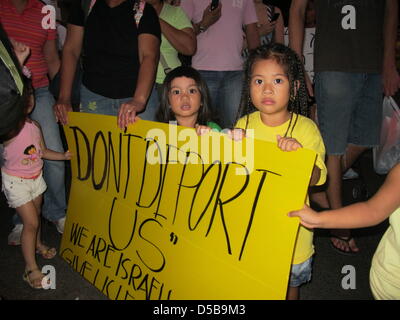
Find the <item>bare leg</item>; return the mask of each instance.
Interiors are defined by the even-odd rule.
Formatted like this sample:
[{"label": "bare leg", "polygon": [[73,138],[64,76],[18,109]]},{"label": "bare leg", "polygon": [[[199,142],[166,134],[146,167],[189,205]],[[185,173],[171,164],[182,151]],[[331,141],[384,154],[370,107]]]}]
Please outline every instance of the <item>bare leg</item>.
[{"label": "bare leg", "polygon": [[33,200],[34,205],[36,209],[38,220],[38,229],[36,241],[36,245],[37,253],[41,254],[43,258],[48,259],[52,259],[56,255],[56,251],[54,248],[50,248],[44,244],[41,240],[41,208],[43,196],[41,195],[39,196]]},{"label": "bare leg", "polygon": [[320,206],[321,208],[326,209],[330,208],[329,202],[327,196],[326,191],[317,191],[313,192],[314,191],[310,192],[310,197],[311,201],[312,201]]},{"label": "bare leg", "polygon": [[36,211],[38,222],[38,229],[36,241],[36,248],[40,247],[42,245],[41,238],[41,208],[43,196],[41,195],[39,196],[33,200],[33,203],[36,209]]},{"label": "bare leg", "polygon": [[34,207],[33,200],[15,209],[21,218],[23,223],[23,229],[21,235],[21,247],[27,270],[32,270],[38,268],[35,257],[36,241],[39,225],[35,205]]},{"label": "bare leg", "polygon": [[[367,148],[349,144],[345,156],[328,156],[327,165],[329,175],[329,179],[327,191],[327,195],[332,209],[342,208],[342,174],[349,169],[358,158]],[[357,253],[359,250],[355,243],[354,238],[348,243],[345,241],[335,238],[330,238],[334,246],[344,251],[348,252],[352,251]],[[348,238],[352,235],[349,229],[332,229],[331,231],[332,235],[343,238]]]},{"label": "bare leg", "polygon": [[327,164],[326,162],[329,177],[327,191],[327,197],[328,197],[331,209],[336,209],[342,207],[342,199],[341,195],[342,187],[342,171],[341,164],[342,156],[334,155],[328,155],[327,160]]},{"label": "bare leg", "polygon": [[25,262],[25,271],[31,271],[28,275],[29,279],[33,282],[33,286],[37,287],[41,287],[41,282],[44,276],[40,271],[36,262],[35,252],[36,248],[36,241],[38,233],[39,225],[39,221],[37,211],[33,201],[27,203],[15,209],[22,219],[23,225],[23,229],[21,235],[21,244],[22,252]]},{"label": "bare leg", "polygon": [[299,287],[294,287],[288,286],[287,297],[286,295],[286,300],[299,300]]},{"label": "bare leg", "polygon": [[368,148],[351,144],[349,144],[345,155],[342,160],[342,172],[346,172],[354,163],[360,156],[363,152],[364,152],[369,149]]}]

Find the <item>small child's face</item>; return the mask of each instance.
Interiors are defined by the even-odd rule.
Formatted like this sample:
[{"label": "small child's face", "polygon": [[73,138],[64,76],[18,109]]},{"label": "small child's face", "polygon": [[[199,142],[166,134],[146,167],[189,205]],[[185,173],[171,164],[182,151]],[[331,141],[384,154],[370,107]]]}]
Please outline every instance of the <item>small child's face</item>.
[{"label": "small child's face", "polygon": [[169,92],[169,101],[172,111],[176,117],[188,117],[197,116],[200,108],[201,102],[201,95],[198,87],[194,79],[185,77],[178,77],[173,79],[171,83],[171,88]]},{"label": "small child's face", "polygon": [[285,71],[274,59],[263,59],[255,62],[252,68],[252,74],[250,80],[250,95],[252,102],[256,108],[260,111],[263,122],[268,125],[274,126],[282,124],[289,119],[289,113],[287,109],[290,93],[290,83]]}]

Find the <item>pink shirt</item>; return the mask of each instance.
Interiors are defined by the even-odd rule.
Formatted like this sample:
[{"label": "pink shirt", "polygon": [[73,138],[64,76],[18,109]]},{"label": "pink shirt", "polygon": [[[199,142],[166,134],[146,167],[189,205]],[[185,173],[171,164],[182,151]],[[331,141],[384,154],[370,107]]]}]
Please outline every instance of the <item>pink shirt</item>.
[{"label": "pink shirt", "polygon": [[42,153],[41,146],[40,148],[41,134],[40,129],[32,122],[26,121],[24,126],[18,135],[10,141],[11,142],[4,146],[3,156],[4,162],[2,169],[4,172],[10,175],[25,178],[29,178],[37,176],[41,172],[43,165],[43,160],[41,159]]},{"label": "pink shirt", "polygon": [[[205,31],[197,36],[197,51],[192,60],[192,66],[196,69],[201,70],[224,71],[234,71],[243,69],[243,60],[241,55],[243,43],[243,33],[242,26],[258,22],[253,0],[220,0],[222,6],[222,10],[220,19]],[[197,23],[201,21],[205,9],[211,2],[211,0],[182,0],[181,6],[193,23]]]}]

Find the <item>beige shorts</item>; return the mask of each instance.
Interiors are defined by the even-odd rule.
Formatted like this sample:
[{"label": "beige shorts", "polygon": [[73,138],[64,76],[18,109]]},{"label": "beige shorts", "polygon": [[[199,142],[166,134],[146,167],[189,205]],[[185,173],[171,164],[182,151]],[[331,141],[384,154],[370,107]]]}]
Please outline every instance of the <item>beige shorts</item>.
[{"label": "beige shorts", "polygon": [[2,190],[4,193],[7,200],[9,206],[13,208],[19,207],[31,201],[43,193],[44,193],[47,187],[41,173],[37,178],[33,179],[27,179],[14,176],[8,174],[2,171]]}]

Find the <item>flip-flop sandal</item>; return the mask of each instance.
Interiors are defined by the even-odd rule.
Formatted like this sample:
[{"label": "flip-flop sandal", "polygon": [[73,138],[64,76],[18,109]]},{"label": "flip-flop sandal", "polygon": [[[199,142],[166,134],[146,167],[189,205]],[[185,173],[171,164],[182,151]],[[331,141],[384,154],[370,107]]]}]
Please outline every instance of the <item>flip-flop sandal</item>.
[{"label": "flip-flop sandal", "polygon": [[50,248],[44,245],[41,246],[43,247],[40,247],[36,248],[36,254],[38,254],[42,256],[43,258],[48,260],[52,259],[56,256],[57,252],[55,248]]},{"label": "flip-flop sandal", "polygon": [[357,251],[353,251],[350,246],[350,241],[353,240],[353,237],[341,237],[333,235],[330,235],[330,238],[334,238],[347,243],[349,250],[350,251],[346,251],[335,246],[331,240],[330,241],[331,247],[337,252],[344,255],[349,256],[353,256],[357,254],[359,252]]},{"label": "flip-flop sandal", "polygon": [[[43,289],[42,282],[45,277],[45,276],[38,268],[31,270],[25,270],[24,274],[23,275],[23,280],[28,283],[31,288],[36,289]],[[37,271],[43,275],[43,277],[36,277],[32,279],[30,278],[30,274]],[[40,284],[39,286],[35,285],[40,279]]]}]

